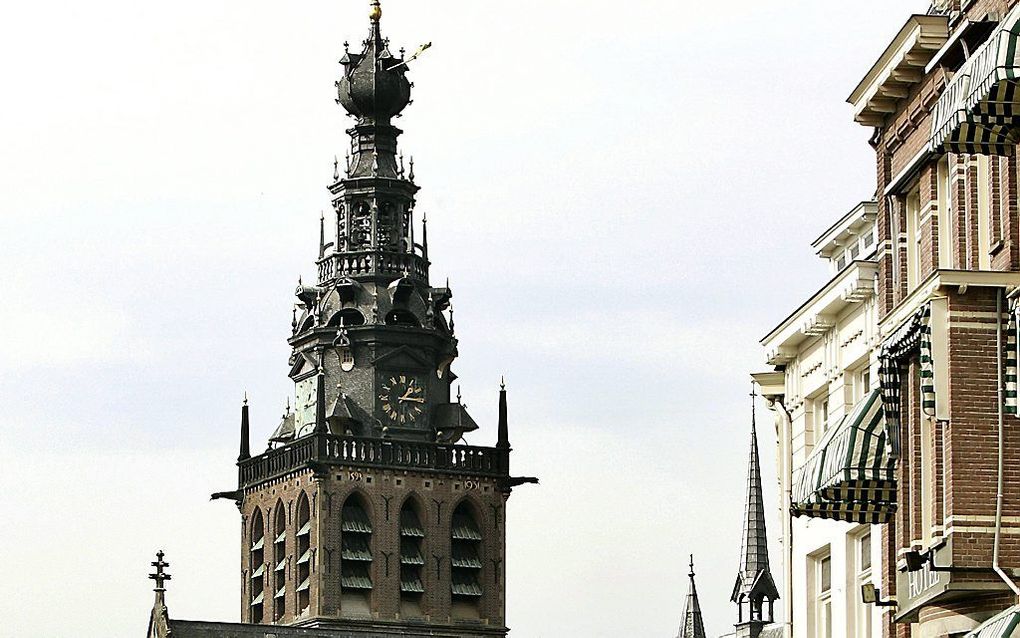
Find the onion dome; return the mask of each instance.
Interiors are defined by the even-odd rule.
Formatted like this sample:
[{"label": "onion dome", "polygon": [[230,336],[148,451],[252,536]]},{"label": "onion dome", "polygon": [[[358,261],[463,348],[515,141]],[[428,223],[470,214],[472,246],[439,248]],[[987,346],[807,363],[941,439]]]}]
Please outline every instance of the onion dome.
[{"label": "onion dome", "polygon": [[371,26],[369,38],[364,42],[364,48],[361,54],[346,52],[340,62],[344,67],[344,77],[337,83],[339,103],[362,123],[385,124],[394,116],[400,113],[410,102],[410,83],[405,76],[406,66],[401,58],[393,57],[388,48],[388,40],[382,38],[380,30],[381,7],[379,1],[375,0],[372,4],[370,16]]}]

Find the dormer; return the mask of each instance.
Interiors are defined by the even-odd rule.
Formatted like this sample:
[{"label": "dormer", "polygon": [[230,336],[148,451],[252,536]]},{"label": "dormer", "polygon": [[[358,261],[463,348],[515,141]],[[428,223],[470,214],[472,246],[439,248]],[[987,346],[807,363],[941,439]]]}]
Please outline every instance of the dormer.
[{"label": "dormer", "polygon": [[829,262],[831,274],[836,275],[855,261],[874,261],[877,244],[877,203],[873,201],[863,201],[853,208],[812,243],[817,255]]}]

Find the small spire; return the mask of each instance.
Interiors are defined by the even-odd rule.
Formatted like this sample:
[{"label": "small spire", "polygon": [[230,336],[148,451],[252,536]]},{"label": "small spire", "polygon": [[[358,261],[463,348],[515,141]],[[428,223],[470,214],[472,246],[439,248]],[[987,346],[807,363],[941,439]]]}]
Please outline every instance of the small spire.
[{"label": "small spire", "polygon": [[345,152],[346,175],[350,178],[351,168],[351,160],[350,151]]},{"label": "small spire", "polygon": [[405,174],[403,153],[400,153],[399,158],[399,177],[403,178]]},{"label": "small spire", "polygon": [[508,422],[507,395],[505,383],[505,379],[501,377],[499,396],[498,413],[498,435],[496,447],[500,449],[509,450],[510,446],[508,431]]},{"label": "small spire", "polygon": [[241,411],[241,421],[240,444],[239,456],[237,460],[240,462],[251,458],[250,449],[250,441],[249,410],[247,394],[245,391]]},{"label": "small spire", "polygon": [[409,159],[409,173],[408,177],[409,181],[413,183],[415,179],[414,168],[414,160],[412,155]]},{"label": "small spire", "polygon": [[334,168],[333,179],[335,180],[339,180],[338,159],[337,155],[334,155]]},{"label": "small spire", "polygon": [[373,176],[377,176],[379,171],[378,151],[373,151],[373,155],[372,172]]},{"label": "small spire", "polygon": [[461,387],[462,386],[458,385],[456,399],[457,397],[457,402],[459,405],[462,401],[461,391]]},{"label": "small spire", "polygon": [[453,333],[455,328],[454,315],[454,311],[452,302],[451,300],[449,307],[450,316],[450,320],[449,325],[451,333]]},{"label": "small spire", "polygon": [[345,53],[345,54],[349,53],[349,42],[344,40],[343,45]]},{"label": "small spire", "polygon": [[326,433],[326,398],[325,385],[324,362],[324,351],[320,351],[320,357],[316,379],[316,420],[314,430],[315,433]]},{"label": "small spire", "polygon": [[[427,262],[428,259],[428,243],[427,220],[427,213],[423,211],[422,218],[422,246],[423,256]],[[411,180],[413,182],[413,176]]]},{"label": "small spire", "polygon": [[162,599],[163,595],[166,590],[165,586],[165,582],[172,579],[171,575],[164,572],[164,568],[169,568],[170,564],[164,561],[165,554],[161,549],[156,554],[157,560],[150,564],[157,569],[155,572],[149,575],[149,579],[154,580],[156,584],[155,591],[158,599]]},{"label": "small spire", "polygon": [[690,558],[689,586],[683,614],[678,634],[678,638],[706,638],[702,614],[696,588],[694,569],[693,554]]},{"label": "small spire", "polygon": [[325,240],[324,217],[324,212],[320,209],[320,234],[319,257],[320,261],[325,255]]},{"label": "small spire", "polygon": [[293,307],[292,305],[292,329],[296,330],[297,328],[296,306],[295,304]]}]

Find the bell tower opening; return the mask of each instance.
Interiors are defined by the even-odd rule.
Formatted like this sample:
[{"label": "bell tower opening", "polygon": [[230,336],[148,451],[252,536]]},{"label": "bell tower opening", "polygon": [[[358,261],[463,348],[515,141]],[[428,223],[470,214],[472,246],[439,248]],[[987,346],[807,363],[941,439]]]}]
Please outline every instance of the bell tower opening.
[{"label": "bell tower opening", "polygon": [[363,498],[356,493],[349,496],[341,511],[341,585],[342,591],[341,604],[344,611],[371,615],[371,596],[373,588],[372,573],[373,560],[372,545],[373,526]]},{"label": "bell tower opening", "polygon": [[400,569],[401,615],[407,617],[419,617],[423,615],[422,599],[425,592],[423,574],[425,563],[424,543],[425,539],[425,528],[421,521],[421,509],[414,497],[408,497],[401,510],[399,522],[400,548]]}]

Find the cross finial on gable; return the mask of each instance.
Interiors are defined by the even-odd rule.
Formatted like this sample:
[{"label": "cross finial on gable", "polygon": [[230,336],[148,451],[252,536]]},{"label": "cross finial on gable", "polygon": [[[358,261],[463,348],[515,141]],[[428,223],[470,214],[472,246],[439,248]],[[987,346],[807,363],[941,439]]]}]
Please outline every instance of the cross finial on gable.
[{"label": "cross finial on gable", "polygon": [[164,568],[169,568],[170,564],[164,561],[165,553],[161,550],[156,553],[157,561],[151,563],[152,566],[156,568],[156,572],[149,575],[149,579],[156,581],[156,588],[153,590],[158,593],[165,592],[165,581],[172,579],[170,574],[164,572]]}]

